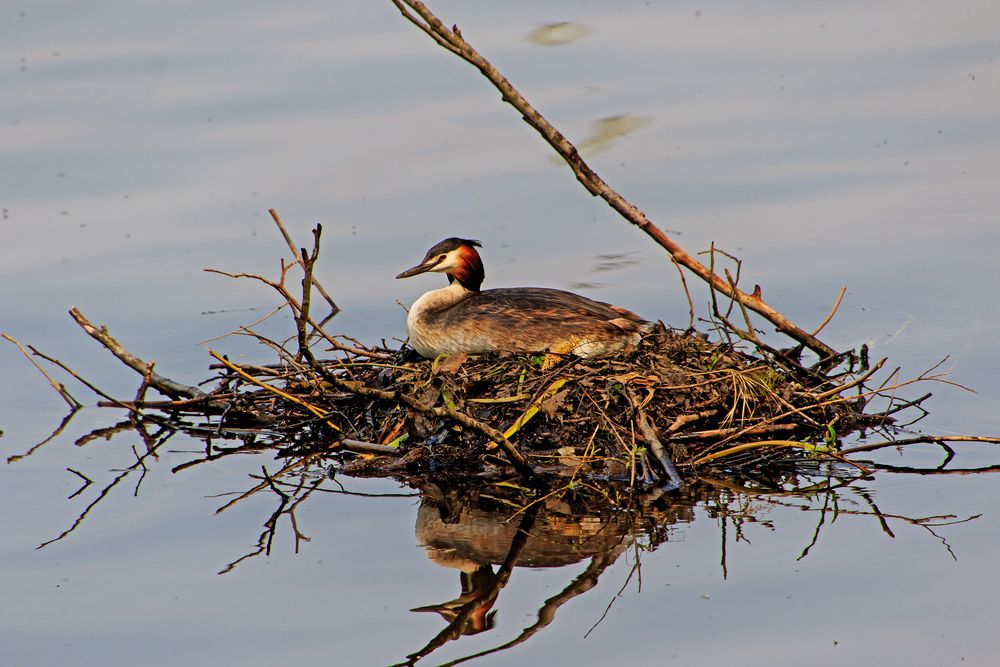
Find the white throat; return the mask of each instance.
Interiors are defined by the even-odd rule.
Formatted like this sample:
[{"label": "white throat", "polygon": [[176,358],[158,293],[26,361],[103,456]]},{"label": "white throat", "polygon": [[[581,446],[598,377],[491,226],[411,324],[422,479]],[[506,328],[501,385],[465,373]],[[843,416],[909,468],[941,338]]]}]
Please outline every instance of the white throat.
[{"label": "white throat", "polygon": [[459,282],[455,280],[446,287],[429,291],[422,295],[410,308],[407,319],[408,328],[412,330],[413,324],[420,321],[428,316],[452,306],[468,297],[471,292]]},{"label": "white throat", "polygon": [[439,353],[442,343],[441,337],[443,332],[431,322],[436,314],[446,311],[469,296],[472,292],[455,280],[447,287],[430,291],[421,296],[410,308],[407,317],[407,327],[410,345],[419,353],[426,358],[434,358]]}]

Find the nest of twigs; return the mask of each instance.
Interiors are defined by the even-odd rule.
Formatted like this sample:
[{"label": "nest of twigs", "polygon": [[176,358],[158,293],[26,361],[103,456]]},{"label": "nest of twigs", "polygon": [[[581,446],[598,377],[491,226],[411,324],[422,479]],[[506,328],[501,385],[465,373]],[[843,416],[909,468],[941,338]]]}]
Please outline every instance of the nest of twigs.
[{"label": "nest of twigs", "polygon": [[744,471],[778,461],[836,453],[829,440],[832,428],[841,433],[888,417],[864,415],[865,398],[843,398],[844,383],[792,363],[750,355],[727,343],[712,343],[702,334],[663,329],[650,335],[629,355],[598,359],[504,354],[471,357],[460,353],[430,361],[413,359],[407,350],[359,349],[340,360],[301,360],[266,368],[229,365],[220,391],[231,398],[223,428],[262,428],[301,448],[336,447],[363,454],[345,461],[344,470],[356,475],[441,468],[469,473],[503,473],[523,462],[535,475],[570,475],[650,484],[664,479],[678,481],[679,472],[706,468]]},{"label": "nest of twigs", "polygon": [[[282,264],[280,281],[239,274],[268,284],[283,296],[297,326],[293,344],[282,344],[243,328],[279,354],[277,364],[240,366],[213,352],[220,375],[209,392],[164,378],[75,310],[72,315],[92,335],[145,378],[136,400],[108,403],[146,414],[158,411],[165,426],[205,434],[228,434],[241,440],[240,448],[277,448],[282,455],[338,457],[342,473],[383,476],[435,472],[494,477],[515,474],[537,482],[560,477],[563,485],[601,481],[639,486],[680,486],[685,478],[702,474],[764,474],[818,460],[847,462],[840,449],[841,438],[862,428],[892,424],[892,414],[923,401],[901,402],[891,394],[905,383],[867,385],[884,360],[869,368],[864,351],[819,359],[808,367],[802,360],[802,347],[780,351],[735,328],[723,314],[713,319],[715,341],[695,330],[677,331],[660,326],[634,349],[609,358],[581,359],[573,356],[496,354],[473,357],[460,353],[425,361],[406,348],[368,347],[355,340],[331,335],[309,315],[321,229],[317,226],[313,251],[296,252],[295,264]],[[292,295],[285,283],[289,268],[303,267],[301,299]],[[172,400],[146,401],[145,388],[153,387]],[[870,409],[873,399],[887,398],[881,411]],[[336,305],[320,290],[335,313]],[[322,360],[313,352],[325,348]]]}]

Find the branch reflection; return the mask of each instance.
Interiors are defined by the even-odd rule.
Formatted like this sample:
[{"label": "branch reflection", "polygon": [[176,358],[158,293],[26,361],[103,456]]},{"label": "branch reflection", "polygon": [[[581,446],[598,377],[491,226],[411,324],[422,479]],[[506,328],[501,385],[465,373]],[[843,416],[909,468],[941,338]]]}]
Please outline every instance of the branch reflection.
[{"label": "branch reflection", "polygon": [[[125,459],[106,483],[97,472],[67,469],[86,482],[73,496],[91,497],[72,525],[38,548],[57,542],[83,526],[86,518],[132,475],[131,494],[138,497],[145,474],[156,465],[170,465],[173,473],[186,474],[204,463],[235,456],[267,453],[278,462],[249,475],[249,485],[243,490],[217,494],[229,497],[216,511],[221,514],[251,498],[270,497],[274,502],[250,551],[239,554],[218,572],[224,575],[280,546],[297,553],[312,539],[327,539],[301,527],[296,512],[306,503],[329,495],[420,497],[415,520],[415,540],[430,561],[457,574],[457,588],[410,610],[418,615],[437,614],[445,625],[399,664],[414,665],[447,645],[457,646],[473,635],[499,634],[504,589],[529,579],[513,577],[516,568],[566,569],[567,581],[559,592],[539,603],[533,622],[490,646],[443,664],[455,665],[520,645],[554,623],[559,609],[567,602],[594,589],[604,573],[627,553],[633,566],[615,601],[628,586],[640,586],[642,557],[670,541],[678,526],[701,520],[716,521],[720,533],[719,561],[723,576],[728,576],[727,546],[748,539],[744,532],[749,524],[774,525],[774,507],[790,507],[813,514],[817,521],[797,558],[806,558],[835,518],[849,516],[872,521],[891,539],[900,526],[914,526],[940,542],[953,558],[957,557],[938,528],[976,519],[948,514],[920,517],[888,512],[877,506],[864,478],[851,466],[821,463],[784,468],[776,461],[764,471],[738,478],[703,478],[678,490],[651,489],[631,495],[627,486],[596,479],[553,480],[548,490],[533,489],[510,479],[397,471],[398,493],[367,493],[349,489],[341,480],[350,471],[365,471],[358,455],[333,451],[324,443],[276,442],[261,432],[223,433],[193,423],[182,433],[160,421],[132,413],[122,421],[75,438],[77,447],[97,441],[111,442]],[[199,451],[167,451],[163,444],[180,435],[205,444]],[[972,469],[942,470],[938,468],[905,472],[972,474]],[[65,434],[72,414],[42,444]],[[11,462],[30,456],[37,445]],[[194,456],[177,463],[179,455]],[[282,522],[292,530],[277,530]]]}]

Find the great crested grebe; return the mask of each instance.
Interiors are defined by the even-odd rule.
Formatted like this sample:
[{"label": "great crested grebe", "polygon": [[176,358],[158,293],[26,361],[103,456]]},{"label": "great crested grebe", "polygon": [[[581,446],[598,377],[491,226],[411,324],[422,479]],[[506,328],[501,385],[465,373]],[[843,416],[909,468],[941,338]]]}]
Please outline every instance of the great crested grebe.
[{"label": "great crested grebe", "polygon": [[452,237],[433,246],[418,265],[399,274],[396,278],[405,278],[427,272],[442,272],[448,274],[449,286],[423,294],[409,309],[407,324],[410,345],[423,357],[432,359],[443,353],[464,352],[474,354],[499,351],[520,352],[548,352],[588,357],[607,355],[637,344],[642,334],[652,331],[655,326],[629,310],[562,290],[543,288],[507,288],[479,290],[485,276],[482,260],[475,248],[482,245],[478,241]]}]

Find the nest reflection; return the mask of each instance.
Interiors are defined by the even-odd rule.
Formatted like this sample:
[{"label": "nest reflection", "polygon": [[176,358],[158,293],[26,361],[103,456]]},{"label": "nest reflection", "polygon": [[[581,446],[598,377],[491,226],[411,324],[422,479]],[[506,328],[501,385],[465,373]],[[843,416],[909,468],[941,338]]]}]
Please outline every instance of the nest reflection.
[{"label": "nest reflection", "polygon": [[[365,480],[342,481],[340,472],[353,461],[353,456],[277,448],[249,435],[242,440],[218,440],[216,433],[195,432],[204,443],[203,453],[178,463],[182,453],[165,447],[180,432],[135,417],[75,438],[80,447],[98,441],[116,448],[125,459],[104,480],[74,470],[85,482],[74,495],[91,498],[72,525],[42,547],[85,527],[87,518],[112,494],[142,496],[142,484],[149,469],[171,462],[173,472],[189,474],[204,464],[236,455],[268,456],[280,465],[262,465],[243,490],[224,493],[232,498],[216,510],[220,515],[252,498],[271,497],[274,509],[265,515],[255,545],[221,569],[223,575],[279,548],[299,552],[323,536],[307,535],[296,514],[304,504],[339,495],[420,497],[415,517],[415,540],[429,560],[458,574],[458,587],[412,610],[419,615],[434,612],[445,624],[426,644],[406,657],[403,664],[413,664],[463,637],[501,631],[495,622],[503,607],[503,590],[531,579],[511,579],[516,568],[547,568],[568,574],[566,584],[538,606],[535,620],[485,652],[501,651],[524,642],[553,623],[560,608],[570,600],[593,590],[607,570],[627,557],[626,586],[646,555],[670,542],[681,526],[700,520],[716,521],[720,532],[721,566],[725,577],[727,566],[726,544],[741,539],[745,525],[763,520],[775,506],[788,506],[816,514],[815,530],[799,557],[806,557],[832,515],[868,517],[891,536],[894,525],[911,525],[941,539],[937,527],[970,520],[949,515],[916,518],[881,511],[868,492],[865,479],[854,467],[817,461],[810,469],[800,464],[783,471],[776,467],[741,479],[704,477],[677,490],[655,487],[637,492],[627,484],[594,478],[580,479],[549,489],[526,484],[519,477],[489,478],[450,471],[414,474],[401,471],[394,477],[400,488],[394,493],[367,493]],[[292,539],[281,540],[281,525],[290,526]],[[119,444],[134,441],[139,434],[143,449]],[[65,420],[56,436],[68,426]]]}]

